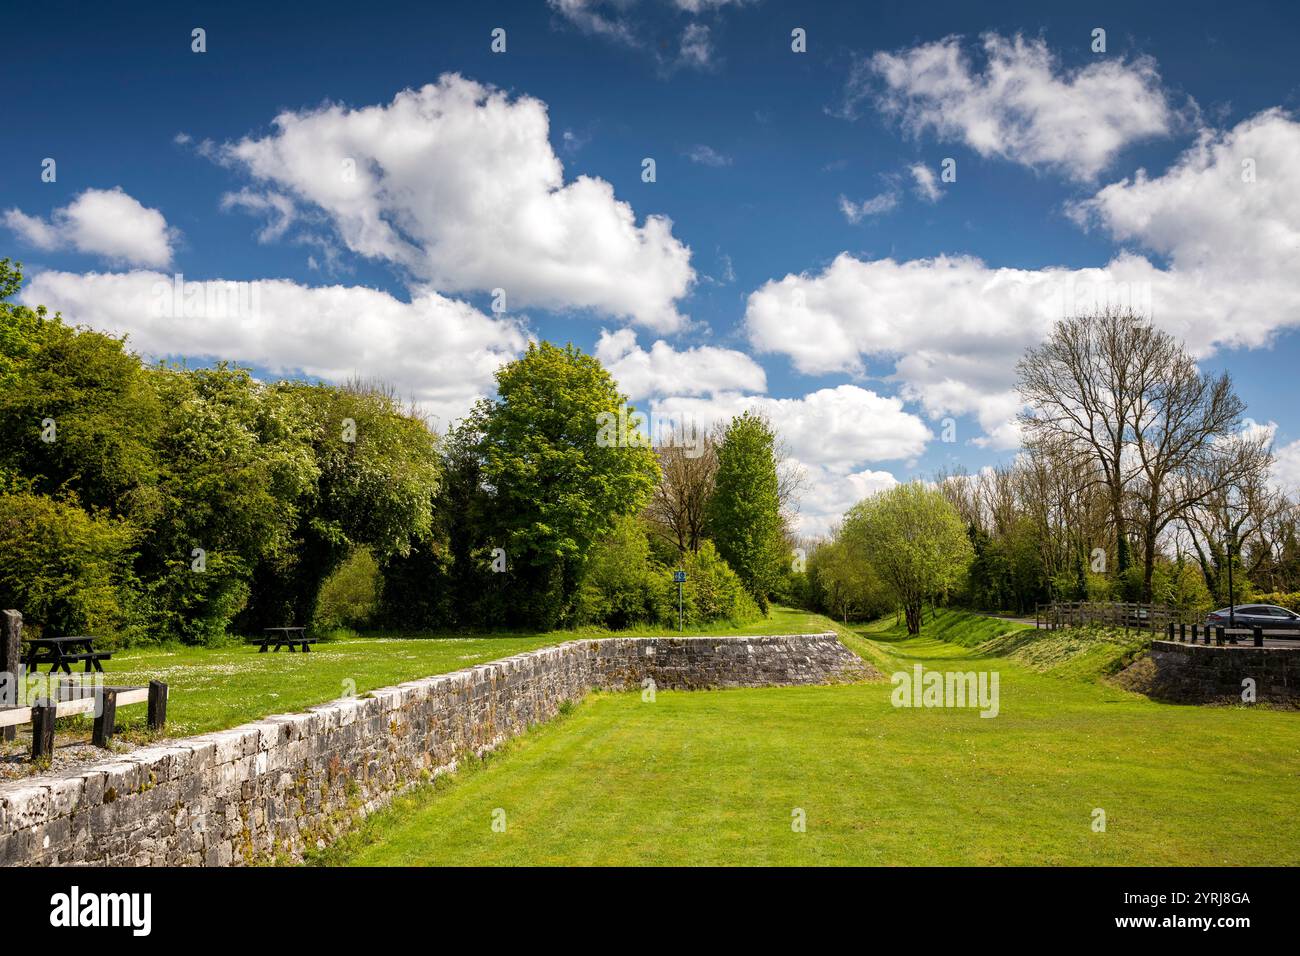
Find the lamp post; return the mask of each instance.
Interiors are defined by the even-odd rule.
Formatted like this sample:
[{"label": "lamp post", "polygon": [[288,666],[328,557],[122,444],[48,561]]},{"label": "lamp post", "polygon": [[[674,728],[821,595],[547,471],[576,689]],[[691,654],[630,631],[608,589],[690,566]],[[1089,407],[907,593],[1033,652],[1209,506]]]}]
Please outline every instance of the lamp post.
[{"label": "lamp post", "polygon": [[1227,549],[1229,598],[1229,628],[1235,631],[1235,594],[1233,582],[1233,556],[1234,536],[1231,530],[1225,537],[1225,542]]}]

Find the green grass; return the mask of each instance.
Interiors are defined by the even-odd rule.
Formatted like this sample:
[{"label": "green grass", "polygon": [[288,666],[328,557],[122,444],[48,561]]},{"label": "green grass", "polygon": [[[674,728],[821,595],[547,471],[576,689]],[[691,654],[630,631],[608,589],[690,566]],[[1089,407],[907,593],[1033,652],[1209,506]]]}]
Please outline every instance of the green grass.
[{"label": "green grass", "polygon": [[[1300,722],[1295,714],[1240,708],[1200,708],[1157,703],[1081,676],[1094,662],[1064,670],[1068,680],[1011,656],[989,656],[985,647],[1020,630],[956,614],[910,639],[885,622],[845,633],[845,641],[888,673],[921,664],[929,670],[996,670],[1000,676],[1000,715],[983,720],[975,710],[894,708],[889,681],[838,686],[660,693],[652,704],[635,693],[593,695],[567,715],[532,731],[480,765],[399,799],[315,861],[330,864],[385,865],[706,864],[877,865],[965,864],[1200,865],[1300,864],[1300,828],[1295,825],[1296,796],[1300,791]],[[792,832],[792,812],[806,813],[806,833]],[[1093,832],[1093,809],[1106,811],[1106,831]],[[492,831],[496,808],[506,811],[506,832]],[[975,647],[936,639],[938,634],[975,642]],[[1060,662],[1088,660],[1086,652]]]},{"label": "green grass", "polygon": [[[169,684],[167,737],[178,737],[227,728],[273,714],[297,711],[353,692],[358,693],[430,675],[452,671],[569,640],[603,636],[628,636],[676,633],[659,628],[640,628],[614,632],[591,629],[542,633],[506,633],[471,636],[355,636],[318,643],[309,654],[281,652],[259,654],[255,647],[244,645],[210,648],[178,645],[117,651],[105,665],[107,683],[118,685],[142,685],[155,678]],[[770,617],[744,626],[723,625],[687,630],[686,634],[760,634],[803,633],[827,629],[820,616],[785,608],[774,608]],[[118,716],[126,739],[144,740],[145,708],[125,707]],[[69,725],[88,730],[89,721]]]}]

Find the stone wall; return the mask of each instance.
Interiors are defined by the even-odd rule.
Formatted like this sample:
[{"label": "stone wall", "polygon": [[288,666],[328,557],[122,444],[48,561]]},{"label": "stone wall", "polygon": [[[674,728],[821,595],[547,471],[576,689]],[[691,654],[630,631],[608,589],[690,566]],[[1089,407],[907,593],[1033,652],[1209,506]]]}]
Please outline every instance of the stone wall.
[{"label": "stone wall", "polygon": [[576,701],[593,689],[639,689],[648,677],[659,690],[825,683],[868,676],[871,669],[829,634],[740,638],[616,638],[570,642],[444,675],[417,680],[231,729],[136,750],[85,768],[0,785],[0,864],[229,865],[300,855],[305,848],[323,845],[403,788],[453,768],[466,754],[480,754],[557,713],[564,701]]},{"label": "stone wall", "polygon": [[1248,677],[1255,681],[1256,703],[1288,707],[1300,706],[1300,647],[1270,647],[1195,645],[1160,640],[1152,642],[1150,653],[1151,671],[1146,692],[1156,697],[1185,703],[1242,702],[1243,682]]}]

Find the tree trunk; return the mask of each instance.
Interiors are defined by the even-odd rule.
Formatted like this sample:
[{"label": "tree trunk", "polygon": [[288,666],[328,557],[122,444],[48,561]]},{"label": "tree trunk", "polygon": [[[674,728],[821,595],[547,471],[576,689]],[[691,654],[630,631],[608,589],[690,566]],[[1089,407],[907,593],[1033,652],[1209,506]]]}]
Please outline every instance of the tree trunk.
[{"label": "tree trunk", "polygon": [[1146,535],[1143,575],[1144,573],[1143,600],[1153,603],[1153,594],[1152,585],[1156,547],[1156,535],[1150,529]]},{"label": "tree trunk", "polygon": [[922,610],[920,603],[905,605],[905,615],[908,635],[915,635],[919,634],[921,626]]},{"label": "tree trunk", "polygon": [[1117,548],[1116,555],[1116,571],[1117,577],[1122,576],[1128,569],[1131,563],[1131,557],[1126,524],[1123,514],[1123,507],[1122,500],[1117,496],[1113,507],[1116,535]]}]

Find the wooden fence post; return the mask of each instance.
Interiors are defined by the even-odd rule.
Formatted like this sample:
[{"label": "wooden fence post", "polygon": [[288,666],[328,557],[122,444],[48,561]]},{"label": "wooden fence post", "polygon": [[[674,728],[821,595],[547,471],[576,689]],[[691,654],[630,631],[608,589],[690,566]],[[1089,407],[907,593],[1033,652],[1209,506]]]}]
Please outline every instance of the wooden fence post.
[{"label": "wooden fence post", "polygon": [[168,685],[158,680],[151,680],[149,684],[149,693],[147,705],[148,711],[148,725],[151,730],[160,730],[165,726],[168,695]]},{"label": "wooden fence post", "polygon": [[[7,685],[5,689],[7,695],[13,693],[15,707],[23,704],[23,670],[20,657],[22,628],[22,616],[20,612],[11,609],[5,610],[0,615],[0,672],[6,675]],[[3,740],[12,741],[16,736],[16,727],[10,726],[3,729]]]},{"label": "wooden fence post", "polygon": [[54,737],[57,706],[52,700],[45,698],[32,705],[32,745],[31,758],[36,760],[46,757],[52,757],[54,749]]},{"label": "wooden fence post", "polygon": [[115,728],[116,698],[116,690],[112,688],[105,688],[102,693],[102,701],[99,714],[94,719],[92,735],[92,744],[101,747],[108,747]]}]

